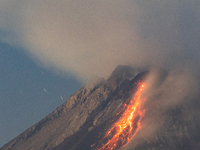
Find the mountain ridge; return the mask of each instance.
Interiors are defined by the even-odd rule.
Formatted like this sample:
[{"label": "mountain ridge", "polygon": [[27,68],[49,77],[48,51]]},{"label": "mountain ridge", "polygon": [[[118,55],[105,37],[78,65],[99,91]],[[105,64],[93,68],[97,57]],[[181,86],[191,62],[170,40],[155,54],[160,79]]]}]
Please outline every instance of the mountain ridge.
[{"label": "mountain ridge", "polygon": [[[141,71],[128,66],[118,66],[113,72],[107,80],[100,78],[91,83],[84,86],[68,98],[64,103],[42,120],[34,125],[2,147],[0,150],[72,150],[99,150],[100,145],[105,143],[101,141],[105,136],[105,134],[122,115],[124,111],[124,106],[129,104],[132,98],[139,88],[138,86],[149,77],[150,71],[146,70]],[[132,150],[133,148],[136,150],[172,150],[200,150],[200,131],[199,110],[200,106],[198,97],[192,99],[187,96],[180,98],[187,99],[176,105],[175,104],[168,106],[164,103],[168,102],[168,97],[163,101],[162,96],[165,96],[165,92],[161,87],[166,84],[167,81],[172,79],[169,73],[163,69],[156,69],[156,79],[153,83],[154,87],[149,87],[151,92],[144,106],[145,110],[145,114],[143,118],[141,118],[142,129],[137,133],[137,137],[133,138],[128,144],[122,147],[122,150]],[[176,88],[178,95],[181,95],[188,91],[179,91],[181,90]],[[115,150],[117,150],[121,147],[116,147]],[[155,124],[155,129],[151,127]],[[134,127],[137,127],[136,123]],[[137,117],[135,121],[137,122]]]},{"label": "mountain ridge", "polygon": [[71,96],[60,106],[58,108],[43,119],[31,127],[2,147],[0,150],[17,149],[51,149],[60,144],[64,139],[78,131],[87,119],[88,115],[96,108],[100,105],[106,105],[110,100],[110,93],[114,92],[122,83],[125,84],[131,76],[134,77],[138,72],[129,66],[118,66],[107,80],[101,78],[96,80],[96,81],[86,85],[81,88]]}]

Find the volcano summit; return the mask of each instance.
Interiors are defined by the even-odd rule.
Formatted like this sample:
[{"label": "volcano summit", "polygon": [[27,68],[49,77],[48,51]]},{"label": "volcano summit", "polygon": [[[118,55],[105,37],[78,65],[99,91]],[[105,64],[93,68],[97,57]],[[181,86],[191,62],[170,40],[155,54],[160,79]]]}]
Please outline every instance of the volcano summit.
[{"label": "volcano summit", "polygon": [[199,113],[198,109],[200,108],[198,96],[187,91],[190,86],[182,72],[170,73],[162,69],[158,69],[151,71],[144,70],[140,71],[129,66],[118,66],[113,72],[107,80],[98,78],[91,83],[84,86],[73,95],[53,112],[36,124],[2,147],[0,150],[88,150],[115,150],[122,149],[127,150],[131,149],[140,150],[190,150],[200,150],[200,128]]}]

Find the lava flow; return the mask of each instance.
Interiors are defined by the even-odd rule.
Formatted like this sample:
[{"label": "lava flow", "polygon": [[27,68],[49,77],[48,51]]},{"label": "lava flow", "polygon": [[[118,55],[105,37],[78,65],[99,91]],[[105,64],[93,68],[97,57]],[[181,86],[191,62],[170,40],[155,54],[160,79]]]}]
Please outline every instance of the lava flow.
[{"label": "lava flow", "polygon": [[141,127],[140,125],[141,119],[144,115],[144,110],[141,110],[141,104],[142,100],[141,98],[141,94],[145,86],[144,84],[140,83],[139,84],[139,88],[138,90],[130,101],[128,105],[125,104],[124,111],[124,112],[117,122],[109,129],[104,137],[100,143],[98,144],[96,149],[94,150],[111,150],[118,149],[123,146],[129,142],[131,138],[133,138]]}]

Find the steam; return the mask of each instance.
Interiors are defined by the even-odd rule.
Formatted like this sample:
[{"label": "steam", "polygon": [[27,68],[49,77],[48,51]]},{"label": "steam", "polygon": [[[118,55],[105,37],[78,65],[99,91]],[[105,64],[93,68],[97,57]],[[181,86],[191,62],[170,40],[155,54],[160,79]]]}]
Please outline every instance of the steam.
[{"label": "steam", "polygon": [[37,1],[24,0],[12,1],[1,0],[0,6],[1,12],[0,18],[2,31],[6,32],[6,36],[0,36],[1,41],[17,45],[26,49],[31,57],[38,63],[50,69],[58,70],[73,74],[81,80],[88,79],[95,76],[100,76],[107,77],[117,65],[130,65],[140,67],[149,65],[163,67],[169,69],[180,68],[185,67],[190,68],[193,72],[199,62],[199,40],[200,22],[199,17],[200,5],[198,1],[185,0],[181,1],[175,0],[166,1],[150,0],[151,1],[137,0],[133,1],[127,0],[123,1],[115,0],[103,1],[85,0],[81,1],[75,0],[59,0],[55,1],[51,0]]}]

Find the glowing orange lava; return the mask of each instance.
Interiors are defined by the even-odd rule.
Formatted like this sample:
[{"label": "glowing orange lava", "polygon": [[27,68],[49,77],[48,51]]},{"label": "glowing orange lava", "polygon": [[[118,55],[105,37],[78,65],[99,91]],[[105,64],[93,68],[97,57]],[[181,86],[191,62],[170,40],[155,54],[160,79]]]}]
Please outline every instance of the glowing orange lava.
[{"label": "glowing orange lava", "polygon": [[145,86],[144,84],[139,83],[139,88],[137,92],[136,92],[134,96],[130,101],[128,105],[125,104],[125,108],[124,106],[125,111],[124,112],[117,122],[108,130],[105,136],[99,144],[95,150],[111,150],[118,149],[130,141],[131,138],[133,138],[141,127],[140,124],[141,119],[144,114],[144,110],[141,110],[140,105],[141,107],[141,94]]}]

